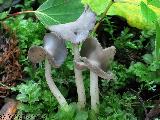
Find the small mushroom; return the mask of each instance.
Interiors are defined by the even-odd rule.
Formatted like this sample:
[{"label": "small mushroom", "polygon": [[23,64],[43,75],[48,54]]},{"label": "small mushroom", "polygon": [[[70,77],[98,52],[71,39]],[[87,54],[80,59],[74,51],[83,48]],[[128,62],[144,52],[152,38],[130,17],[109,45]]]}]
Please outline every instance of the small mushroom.
[{"label": "small mushroom", "polygon": [[96,113],[98,112],[99,98],[98,78],[98,76],[104,79],[108,79],[109,80],[114,78],[114,76],[112,72],[108,71],[106,71],[111,61],[113,60],[116,50],[114,46],[109,47],[105,49],[102,48],[100,44],[97,40],[96,38],[90,37],[84,41],[84,42],[82,46],[80,54],[81,58],[81,62],[76,62],[77,64],[77,69],[82,69],[80,70],[87,68],[90,70],[90,87],[91,103],[91,107]]},{"label": "small mushroom", "polygon": [[44,47],[38,46],[34,46],[29,49],[28,53],[28,57],[30,61],[34,63],[38,63],[44,60],[45,60],[45,75],[47,83],[51,91],[56,98],[60,105],[62,107],[66,105],[68,105],[64,97],[59,90],[55,84],[52,78],[51,73],[51,68],[50,64],[55,68],[57,68],[61,66],[65,59],[67,54],[67,49],[66,49],[64,40],[60,37],[58,36],[54,33],[47,33],[44,38]]},{"label": "small mushroom", "polygon": [[47,33],[44,37],[44,47],[38,46],[34,46],[30,48],[28,52],[28,56],[29,60],[33,63],[38,63],[42,61],[47,57],[47,60],[48,58],[50,64],[54,66],[53,67],[57,68],[61,66],[61,65],[64,61],[67,55],[67,49],[66,49],[64,40],[60,37],[58,36],[54,33]]},{"label": "small mushroom", "polygon": [[[113,46],[103,49],[97,39],[95,38],[89,37],[91,38],[87,38],[85,42],[83,43],[80,53],[81,58],[80,59],[84,62],[79,62],[81,63],[76,66],[79,67],[77,66],[83,67],[79,69],[89,68],[89,69],[94,72],[100,77],[104,79],[112,79],[113,77],[110,73],[109,71],[109,73],[106,71],[109,66],[110,62],[113,60],[116,50],[115,52],[115,47]],[[83,65],[80,65],[81,64]]]},{"label": "small mushroom", "polygon": [[73,43],[78,43],[84,41],[88,36],[90,30],[92,30],[96,22],[96,17],[95,13],[93,13],[89,7],[86,7],[83,13],[82,14],[76,21],[64,24],[54,25],[48,27],[49,30],[58,34],[64,39],[66,40],[70,40]]}]

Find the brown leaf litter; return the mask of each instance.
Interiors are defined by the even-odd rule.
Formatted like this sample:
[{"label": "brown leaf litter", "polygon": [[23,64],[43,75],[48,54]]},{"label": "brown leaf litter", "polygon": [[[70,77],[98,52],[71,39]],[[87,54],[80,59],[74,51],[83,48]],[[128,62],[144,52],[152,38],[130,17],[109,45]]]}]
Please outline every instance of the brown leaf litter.
[{"label": "brown leaf litter", "polygon": [[16,38],[16,34],[13,32],[12,34],[9,28],[3,23],[1,23],[0,38],[0,97],[5,97],[9,95],[10,93],[9,87],[17,85],[16,84],[16,80],[21,79],[22,77],[21,65],[20,65],[18,60],[20,53],[20,51],[18,47],[18,43]]}]

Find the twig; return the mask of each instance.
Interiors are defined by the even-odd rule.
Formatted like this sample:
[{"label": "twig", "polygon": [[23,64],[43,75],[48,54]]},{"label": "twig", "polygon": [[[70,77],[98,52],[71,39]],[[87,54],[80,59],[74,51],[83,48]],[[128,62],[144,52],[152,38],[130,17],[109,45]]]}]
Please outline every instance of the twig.
[{"label": "twig", "polygon": [[36,11],[29,10],[27,11],[17,12],[9,15],[6,17],[0,20],[1,21],[3,21],[11,17],[12,17],[23,14],[30,13],[34,13]]},{"label": "twig", "polygon": [[97,30],[99,26],[105,17],[109,9],[112,5],[114,2],[115,1],[111,0],[105,10],[103,14],[102,15],[101,19],[99,21],[95,26],[92,32],[93,33],[95,33]]}]

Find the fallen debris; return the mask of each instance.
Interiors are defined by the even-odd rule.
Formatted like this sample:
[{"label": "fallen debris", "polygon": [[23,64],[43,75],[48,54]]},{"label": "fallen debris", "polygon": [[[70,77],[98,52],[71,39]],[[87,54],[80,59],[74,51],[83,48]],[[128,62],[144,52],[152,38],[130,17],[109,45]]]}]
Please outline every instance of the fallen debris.
[{"label": "fallen debris", "polygon": [[2,26],[0,32],[0,97],[4,97],[8,96],[10,92],[9,93],[9,88],[10,86],[14,86],[16,85],[16,81],[15,80],[22,78],[21,66],[18,61],[20,50],[19,52],[18,44],[15,33],[11,33],[5,24],[1,24]]},{"label": "fallen debris", "polygon": [[12,99],[8,99],[6,103],[2,108],[0,111],[0,119],[3,120],[11,120],[15,115],[17,110],[18,102]]}]

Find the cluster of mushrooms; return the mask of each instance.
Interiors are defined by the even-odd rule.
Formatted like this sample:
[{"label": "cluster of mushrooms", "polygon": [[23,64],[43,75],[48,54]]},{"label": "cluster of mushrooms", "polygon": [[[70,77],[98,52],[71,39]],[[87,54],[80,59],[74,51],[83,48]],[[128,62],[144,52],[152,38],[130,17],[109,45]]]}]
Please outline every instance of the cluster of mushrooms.
[{"label": "cluster of mushrooms", "polygon": [[[109,47],[105,49],[103,49],[96,38],[94,37],[89,36],[89,32],[92,30],[95,25],[96,21],[96,17],[95,13],[93,13],[89,7],[86,7],[83,13],[82,14],[76,21],[64,24],[54,25],[48,27],[48,29],[52,32],[46,34],[44,37],[44,45],[43,47],[39,46],[33,46],[29,49],[28,53],[28,57],[31,62],[34,63],[38,63],[44,60],[45,60],[45,75],[47,83],[51,91],[57,100],[61,107],[68,105],[67,101],[66,100],[55,84],[53,78],[52,80],[51,71],[51,66],[54,68],[58,68],[62,65],[65,60],[67,56],[67,50],[65,44],[65,40],[69,40],[73,43],[74,53],[74,63],[75,81],[77,88],[78,97],[78,101],[77,106],[81,109],[85,108],[86,102],[85,88],[84,86],[82,72],[83,70],[88,69],[90,70],[90,87],[91,105],[91,109],[98,113],[99,99],[98,77],[100,77],[108,80],[113,79],[114,76],[111,71],[108,71],[107,68],[111,61],[113,60],[116,50],[114,46]],[[79,43],[82,43],[82,46],[80,50],[79,49]]]}]

